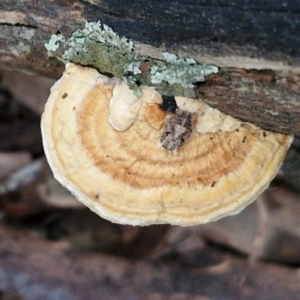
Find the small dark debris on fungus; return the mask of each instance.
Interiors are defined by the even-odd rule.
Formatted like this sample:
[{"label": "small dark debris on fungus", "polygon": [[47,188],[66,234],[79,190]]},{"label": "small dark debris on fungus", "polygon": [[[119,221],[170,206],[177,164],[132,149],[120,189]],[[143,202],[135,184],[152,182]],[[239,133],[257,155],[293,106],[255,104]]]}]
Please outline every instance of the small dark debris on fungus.
[{"label": "small dark debris on fungus", "polygon": [[175,114],[168,119],[167,119],[163,133],[161,137],[161,145],[166,149],[170,151],[177,151],[180,146],[189,138],[192,132],[192,116],[189,112],[183,111],[179,109],[176,109]]},{"label": "small dark debris on fungus", "polygon": [[163,101],[160,107],[163,110],[168,112],[175,113],[178,108],[175,98],[176,97],[170,96],[162,96]]}]

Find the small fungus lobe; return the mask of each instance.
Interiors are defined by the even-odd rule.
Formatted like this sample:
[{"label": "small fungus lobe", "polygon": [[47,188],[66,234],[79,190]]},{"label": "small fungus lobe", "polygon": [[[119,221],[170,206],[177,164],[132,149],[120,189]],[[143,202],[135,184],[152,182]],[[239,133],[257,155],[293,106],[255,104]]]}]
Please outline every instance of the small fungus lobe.
[{"label": "small fungus lobe", "polygon": [[166,120],[165,127],[160,141],[162,146],[166,149],[170,151],[177,151],[180,146],[189,138],[192,132],[192,115],[188,112],[176,108],[175,114]]}]

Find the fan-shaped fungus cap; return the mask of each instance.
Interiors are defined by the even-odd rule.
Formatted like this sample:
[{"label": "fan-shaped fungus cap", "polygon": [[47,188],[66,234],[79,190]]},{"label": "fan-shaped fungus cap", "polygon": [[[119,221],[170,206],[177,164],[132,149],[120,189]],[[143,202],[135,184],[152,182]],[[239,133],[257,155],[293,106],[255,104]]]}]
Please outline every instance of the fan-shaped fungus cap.
[{"label": "fan-shaped fungus cap", "polygon": [[[117,223],[137,225],[146,225],[158,223],[167,223],[185,226],[209,222],[228,215],[237,213],[254,200],[267,186],[276,173],[292,140],[292,136],[264,131],[252,125],[243,123],[212,109],[199,100],[177,97],[176,102],[178,107],[174,113],[162,109],[162,97],[151,87],[142,87],[143,97],[134,100],[127,88],[125,93],[134,107],[126,118],[126,113],[116,114],[111,110],[118,110],[123,92],[114,93],[114,89],[123,85],[119,80],[101,75],[94,69],[68,64],[62,77],[52,88],[42,119],[42,131],[44,148],[50,165],[57,180],[66,187],[83,203],[102,217]],[[121,131],[115,129],[112,124],[125,124]],[[109,103],[114,94],[121,98]]]}]

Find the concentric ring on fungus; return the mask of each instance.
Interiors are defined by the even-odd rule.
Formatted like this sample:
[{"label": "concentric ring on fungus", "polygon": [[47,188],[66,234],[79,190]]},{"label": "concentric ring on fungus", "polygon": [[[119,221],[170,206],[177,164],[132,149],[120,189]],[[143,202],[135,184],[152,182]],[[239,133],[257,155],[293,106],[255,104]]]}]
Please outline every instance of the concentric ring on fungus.
[{"label": "concentric ring on fungus", "polygon": [[[135,101],[140,101],[131,112],[132,124],[122,131],[116,130],[111,124],[114,114],[113,110],[119,108],[118,104],[110,108],[110,101],[114,94],[114,89],[124,89],[124,100],[118,98],[123,105],[128,97],[132,97],[130,90],[116,78],[110,78],[99,74],[95,69],[68,64],[62,77],[52,88],[42,119],[42,131],[44,148],[49,163],[57,180],[71,191],[79,200],[102,217],[117,223],[137,225],[146,225],[160,223],[167,223],[185,226],[209,222],[238,212],[253,201],[267,186],[276,173],[292,140],[292,136],[264,131],[250,124],[244,124],[209,107],[201,101],[179,97],[175,99],[181,110],[189,112],[192,116],[193,128],[191,134],[176,151],[169,151],[161,146],[160,140],[165,127],[172,114],[160,109],[162,98],[152,87],[142,87],[143,96]],[[119,115],[126,118],[126,107]]]}]

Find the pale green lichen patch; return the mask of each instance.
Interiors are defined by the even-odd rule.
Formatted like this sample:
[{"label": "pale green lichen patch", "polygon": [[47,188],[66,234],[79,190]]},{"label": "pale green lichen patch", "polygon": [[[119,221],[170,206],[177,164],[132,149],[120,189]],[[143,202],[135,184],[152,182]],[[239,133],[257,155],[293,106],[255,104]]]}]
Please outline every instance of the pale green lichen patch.
[{"label": "pale green lichen patch", "polygon": [[68,62],[70,61],[84,65],[93,66],[101,72],[111,74],[117,77],[122,78],[124,71],[124,65],[129,64],[128,59],[133,61],[133,43],[125,38],[121,38],[109,27],[98,22],[93,22],[89,23],[86,21],[85,28],[76,30],[69,39],[66,39],[60,35],[53,35],[50,40],[45,46],[49,54],[55,56],[56,52],[61,45],[64,51],[61,56],[57,57],[64,62]]},{"label": "pale green lichen patch", "polygon": [[52,56],[52,52],[56,51],[61,45],[62,44],[65,42],[65,37],[60,34],[53,34],[48,42],[48,43],[45,44],[45,47],[48,51],[48,55],[51,56]]},{"label": "pale green lichen patch", "polygon": [[207,75],[218,72],[218,68],[214,66],[206,66],[199,64],[198,65],[194,59],[187,58],[185,59],[179,58],[173,54],[165,52],[163,55],[166,61],[155,61],[151,68],[150,75],[151,73],[151,82],[154,84],[158,84],[164,81],[170,84],[179,84],[187,88],[193,88],[193,83],[203,81]]},{"label": "pale green lichen patch", "polygon": [[[133,42],[124,37],[120,37],[109,27],[98,22],[85,23],[85,28],[76,30],[68,40],[63,35],[53,35],[49,41],[45,46],[48,51],[48,55],[54,56],[66,63],[70,61],[84,65],[92,66],[102,73],[112,75],[124,80],[134,90],[137,95],[141,95],[138,86],[142,84],[150,86],[154,86],[162,93],[166,95],[182,95],[189,96],[193,95],[196,82],[203,81],[206,75],[218,72],[218,68],[214,66],[207,66],[199,64],[193,59],[189,58],[179,58],[175,54],[167,53],[163,53],[164,59],[160,60],[136,55]],[[57,50],[63,50],[63,54],[59,55]]]}]

